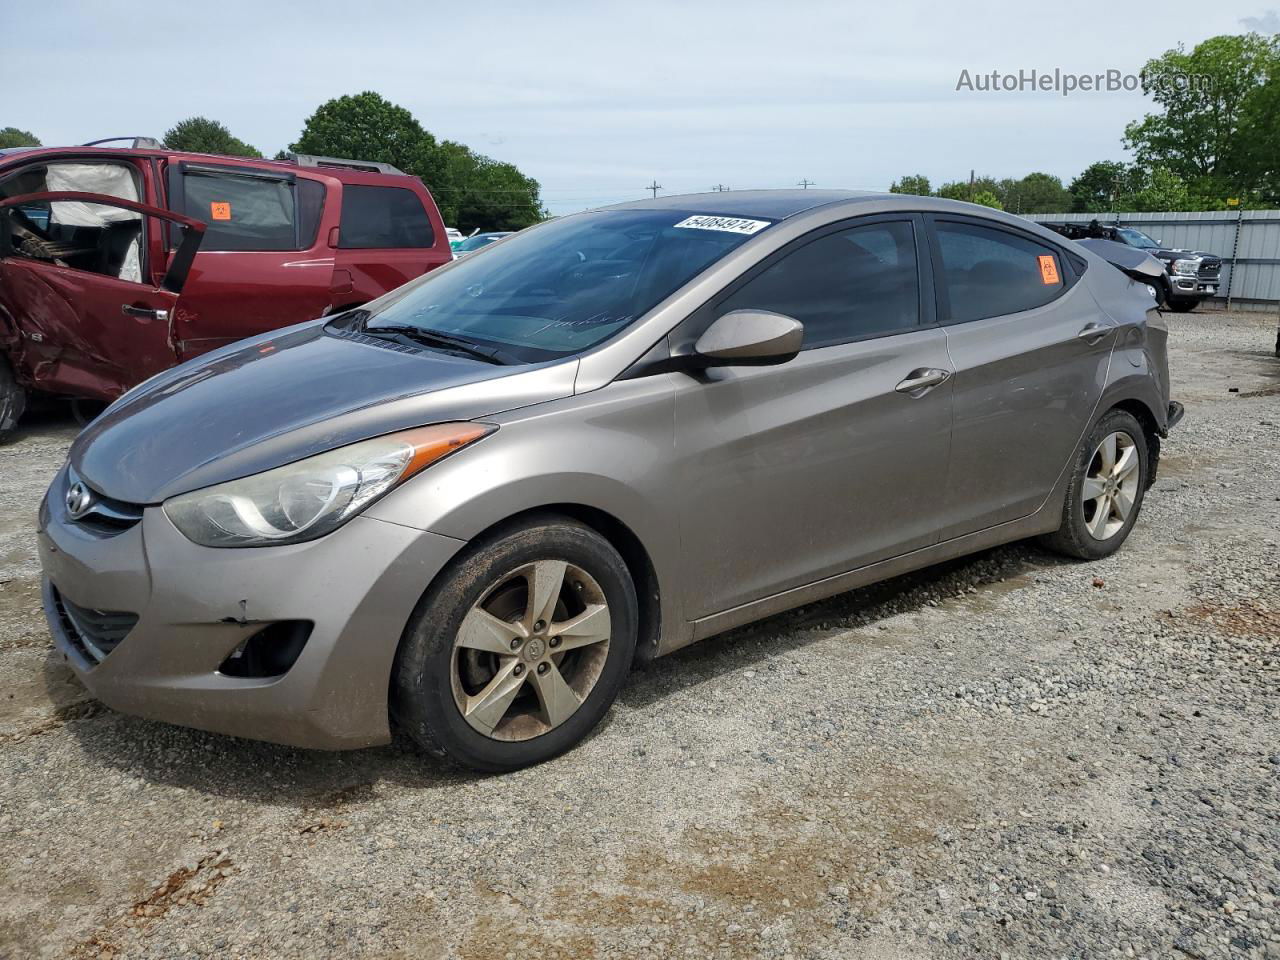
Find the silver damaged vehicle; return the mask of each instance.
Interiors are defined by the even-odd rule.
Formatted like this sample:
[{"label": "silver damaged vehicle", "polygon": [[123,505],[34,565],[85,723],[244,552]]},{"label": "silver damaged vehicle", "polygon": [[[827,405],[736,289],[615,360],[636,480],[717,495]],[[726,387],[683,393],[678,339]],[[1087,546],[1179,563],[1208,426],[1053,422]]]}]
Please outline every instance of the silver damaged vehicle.
[{"label": "silver damaged vehicle", "polygon": [[1082,560],[1108,556],[1128,537],[1156,472],[1161,440],[1182,412],[1170,399],[1165,327],[1139,263],[1122,267],[1023,219],[944,199],[807,190],[668,197],[565,217],[506,238],[358,309],[247,340],[160,374],[119,399],[76,440],[39,511],[45,611],[57,645],[94,696],[117,710],[213,731],[309,747],[351,748],[387,742],[395,722],[428,751],[486,771],[508,770],[551,758],[583,738],[607,712],[635,658],[649,658],[789,608],[990,546],[1031,536]]}]

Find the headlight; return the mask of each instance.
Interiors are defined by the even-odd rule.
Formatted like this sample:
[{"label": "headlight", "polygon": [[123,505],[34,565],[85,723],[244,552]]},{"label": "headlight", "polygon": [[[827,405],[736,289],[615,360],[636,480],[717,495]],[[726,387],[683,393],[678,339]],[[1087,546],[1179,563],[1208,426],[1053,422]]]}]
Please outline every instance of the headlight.
[{"label": "headlight", "polygon": [[496,430],[496,426],[470,423],[448,423],[410,430],[359,442],[259,474],[176,496],[162,504],[165,513],[178,530],[195,543],[213,547],[244,547],[294,543],[314,539],[329,533],[403,481],[452,452]]},{"label": "headlight", "polygon": [[1173,264],[1173,272],[1178,275],[1189,276],[1193,276],[1197,274],[1200,263],[1200,259],[1176,259]]}]

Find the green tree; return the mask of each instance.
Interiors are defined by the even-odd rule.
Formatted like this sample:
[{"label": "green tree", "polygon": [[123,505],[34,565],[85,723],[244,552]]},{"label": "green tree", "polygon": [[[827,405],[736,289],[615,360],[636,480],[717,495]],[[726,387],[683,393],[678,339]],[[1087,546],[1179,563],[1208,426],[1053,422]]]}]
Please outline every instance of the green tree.
[{"label": "green tree", "polygon": [[290,148],[298,152],[389,163],[422,179],[432,192],[447,224],[457,226],[466,233],[474,229],[495,230],[519,229],[545,219],[538,182],[522,174],[515,166],[474,153],[465,145],[451,141],[437,141],[407,110],[372,92],[335,98],[321,105],[307,120],[301,136]]},{"label": "green tree", "polygon": [[41,146],[41,141],[33,134],[15,127],[0,128],[0,148],[6,148],[24,146]]},{"label": "green tree", "polygon": [[165,144],[171,149],[190,152],[258,158],[263,156],[257,149],[233,136],[224,124],[204,117],[196,116],[181,121],[167,131],[164,137]]},{"label": "green tree", "polygon": [[981,205],[999,210],[1003,210],[1004,208],[998,196],[993,191],[984,189],[974,193],[971,202]]},{"label": "green tree", "polygon": [[1118,201],[1118,209],[1129,211],[1178,211],[1198,209],[1201,205],[1192,196],[1185,181],[1175,173],[1165,167],[1157,167],[1141,178],[1141,185],[1134,191],[1120,197]]},{"label": "green tree", "polygon": [[1251,205],[1280,206],[1280,57],[1270,64],[1265,82],[1247,97],[1241,111],[1241,126],[1245,133],[1236,144],[1238,148],[1234,155],[1242,181],[1251,189],[1240,192],[1256,194]]},{"label": "green tree", "polygon": [[1033,172],[1018,180],[1008,179],[1000,181],[1000,189],[997,193],[1003,209],[1018,213],[1049,213],[1064,212],[1070,209],[1072,197],[1058,177],[1042,172]]},{"label": "green tree", "polygon": [[1134,192],[1137,188],[1140,171],[1136,168],[1117,161],[1099,161],[1089,165],[1072,181],[1069,188],[1072,212],[1106,212],[1116,210],[1118,197]]},{"label": "green tree", "polygon": [[990,176],[981,176],[975,178],[972,182],[965,180],[948,182],[939,187],[936,195],[945,198],[973,202],[977,202],[977,195],[984,192],[990,194],[998,199],[1000,195],[1000,183]]},{"label": "green tree", "polygon": [[[1280,36],[1269,38],[1252,34],[1212,36],[1188,52],[1181,46],[1147,62],[1142,73],[1143,92],[1152,97],[1161,109],[1125,126],[1124,145],[1133,150],[1139,165],[1146,169],[1164,168],[1184,181],[1192,191],[1211,198],[1257,185],[1248,181],[1256,174],[1248,161],[1257,134],[1246,125],[1268,119],[1255,113],[1266,106],[1259,103],[1260,93],[1274,77],[1280,56]],[[1274,156],[1276,140],[1262,141]]]},{"label": "green tree", "polygon": [[907,175],[893,182],[889,189],[890,193],[924,196],[930,196],[932,192],[929,179],[923,175]]},{"label": "green tree", "polygon": [[388,163],[406,172],[418,175],[430,184],[438,171],[435,165],[436,142],[406,108],[394,104],[371,90],[355,95],[345,95],[325,102],[306,120],[301,136],[289,149],[300,153]]}]

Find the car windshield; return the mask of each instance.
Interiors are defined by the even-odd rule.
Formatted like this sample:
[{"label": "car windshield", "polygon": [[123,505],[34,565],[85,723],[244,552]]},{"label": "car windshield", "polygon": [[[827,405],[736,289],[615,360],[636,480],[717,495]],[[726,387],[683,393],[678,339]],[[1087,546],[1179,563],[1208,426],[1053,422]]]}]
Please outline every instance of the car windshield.
[{"label": "car windshield", "polygon": [[365,314],[364,329],[415,327],[425,334],[436,333],[477,344],[523,362],[538,362],[572,355],[599,344],[624,329],[688,281],[767,226],[769,222],[665,210],[618,210],[589,212],[555,220],[512,237],[483,257],[463,259],[422,279],[412,289]]},{"label": "car windshield", "polygon": [[468,238],[457,244],[454,248],[459,251],[471,251],[492,243],[501,238],[502,235],[494,234],[486,235],[482,234]]},{"label": "car windshield", "polygon": [[1140,248],[1149,249],[1159,249],[1159,244],[1143,232],[1130,228],[1122,228],[1117,231],[1125,240],[1129,245]]}]

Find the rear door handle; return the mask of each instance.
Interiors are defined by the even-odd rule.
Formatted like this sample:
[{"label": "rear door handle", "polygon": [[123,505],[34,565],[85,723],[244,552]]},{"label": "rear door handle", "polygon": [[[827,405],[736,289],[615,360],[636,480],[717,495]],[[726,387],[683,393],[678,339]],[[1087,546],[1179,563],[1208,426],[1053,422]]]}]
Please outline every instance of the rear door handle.
[{"label": "rear door handle", "polygon": [[1113,331],[1114,328],[1108,325],[1095,322],[1090,322],[1078,332],[1077,336],[1091,345],[1096,343]]},{"label": "rear door handle", "polygon": [[163,322],[168,320],[169,315],[169,311],[165,309],[156,309],[145,307],[139,307],[126,304],[122,306],[122,314],[129,316],[149,319],[153,319]]},{"label": "rear door handle", "polygon": [[896,385],[895,390],[918,398],[922,396],[934,387],[946,381],[951,375],[951,371],[937,368],[920,368],[913,371],[904,379]]}]

